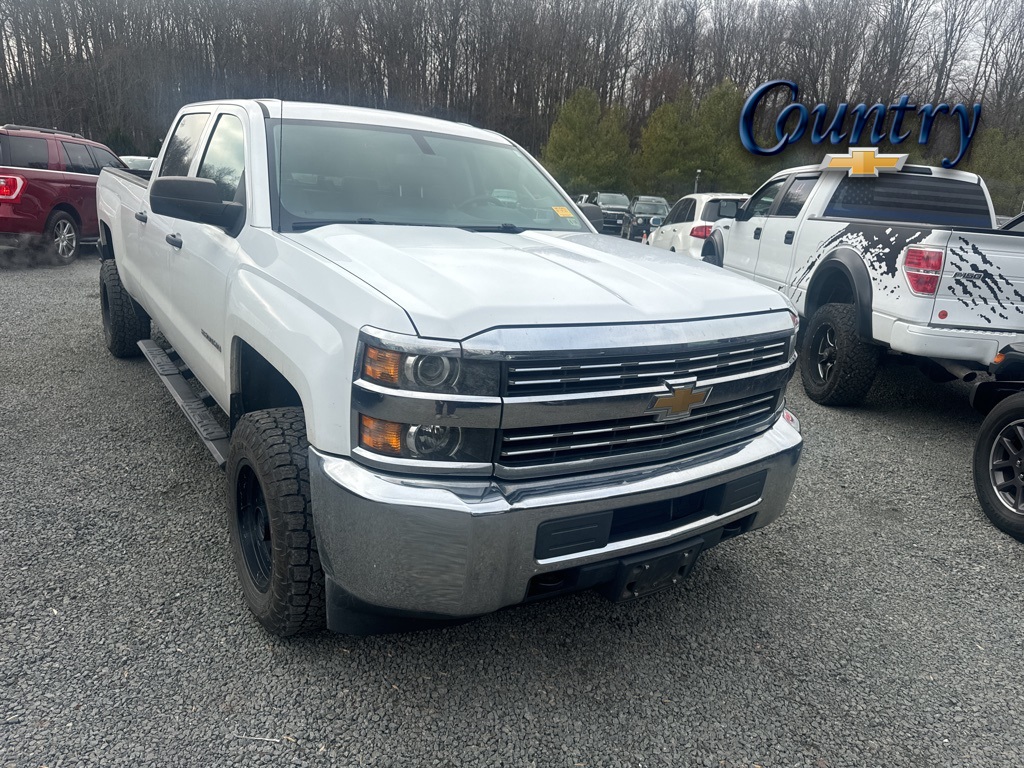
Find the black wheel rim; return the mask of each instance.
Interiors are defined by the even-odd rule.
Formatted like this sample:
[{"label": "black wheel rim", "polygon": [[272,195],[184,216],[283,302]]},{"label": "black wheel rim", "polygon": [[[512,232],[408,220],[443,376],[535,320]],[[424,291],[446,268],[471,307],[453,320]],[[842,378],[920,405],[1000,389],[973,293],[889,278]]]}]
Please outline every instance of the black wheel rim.
[{"label": "black wheel rim", "polygon": [[236,486],[237,501],[236,505],[237,525],[240,547],[250,579],[259,592],[266,593],[269,587],[272,573],[272,556],[270,518],[262,488],[251,466],[243,465],[239,470]]},{"label": "black wheel rim", "polygon": [[994,440],[990,454],[990,463],[989,480],[994,493],[1004,507],[1015,515],[1024,516],[1024,420],[1016,420],[1003,427]]},{"label": "black wheel rim", "polygon": [[813,337],[811,347],[813,359],[813,363],[819,379],[822,383],[828,383],[833,374],[837,355],[836,334],[834,327],[828,323],[819,327]]}]

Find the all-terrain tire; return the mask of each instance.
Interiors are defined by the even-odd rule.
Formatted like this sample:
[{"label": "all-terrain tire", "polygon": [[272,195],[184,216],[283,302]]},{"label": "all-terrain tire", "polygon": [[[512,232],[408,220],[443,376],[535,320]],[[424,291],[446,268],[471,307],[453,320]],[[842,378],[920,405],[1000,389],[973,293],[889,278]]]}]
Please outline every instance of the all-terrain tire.
[{"label": "all-terrain tire", "polygon": [[77,223],[69,213],[57,209],[51,213],[47,220],[43,234],[42,251],[42,261],[60,265],[67,265],[71,263],[78,257],[81,248],[80,241],[80,231]]},{"label": "all-terrain tire", "polygon": [[993,525],[1018,540],[1024,541],[1024,393],[1010,396],[995,406],[985,419],[975,443],[973,458],[973,477],[978,498],[984,512]]},{"label": "all-terrain tire", "polygon": [[858,405],[864,400],[875,378],[880,362],[881,348],[860,339],[857,333],[856,309],[854,305],[830,303],[822,306],[815,312],[803,333],[803,339],[800,348],[801,376],[805,391],[810,399],[823,405],[838,406]]},{"label": "all-terrain tire", "polygon": [[137,345],[139,341],[150,337],[151,327],[149,318],[139,314],[132,299],[121,282],[115,261],[109,259],[102,262],[100,272],[100,296],[104,338],[107,349],[117,358],[127,358],[139,356],[141,352]]},{"label": "all-terrain tire", "polygon": [[308,447],[303,409],[292,407],[251,412],[242,417],[232,433],[227,468],[228,525],[232,551],[245,600],[250,610],[267,631],[279,636],[287,636],[320,630],[325,626],[324,579],[314,530],[308,471]]}]

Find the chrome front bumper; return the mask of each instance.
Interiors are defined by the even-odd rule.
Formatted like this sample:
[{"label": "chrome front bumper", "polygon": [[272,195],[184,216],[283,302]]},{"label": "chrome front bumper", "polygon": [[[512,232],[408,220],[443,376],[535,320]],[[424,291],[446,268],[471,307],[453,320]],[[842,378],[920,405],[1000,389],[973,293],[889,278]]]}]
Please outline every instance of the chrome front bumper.
[{"label": "chrome front bumper", "polygon": [[[762,528],[782,514],[794,481],[802,443],[800,432],[781,417],[770,430],[748,442],[699,456],[653,465],[575,476],[512,483],[489,479],[457,480],[386,474],[341,457],[325,455],[310,448],[310,480],[319,553],[327,577],[329,625],[346,632],[345,621],[329,614],[343,605],[400,615],[450,620],[481,615],[525,600],[533,576],[640,553],[685,541],[753,516],[748,529]],[[759,499],[658,533],[612,542],[599,548],[538,560],[535,553],[539,525],[547,521],[672,499],[715,487],[764,471],[766,475]]]}]

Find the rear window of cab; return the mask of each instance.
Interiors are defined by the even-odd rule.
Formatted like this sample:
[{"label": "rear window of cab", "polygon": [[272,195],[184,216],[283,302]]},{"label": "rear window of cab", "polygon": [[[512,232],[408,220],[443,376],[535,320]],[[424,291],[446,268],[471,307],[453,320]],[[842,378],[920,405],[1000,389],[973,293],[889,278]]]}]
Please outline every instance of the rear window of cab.
[{"label": "rear window of cab", "polygon": [[967,181],[913,174],[899,173],[866,178],[846,177],[840,183],[824,212],[825,217],[892,221],[939,226],[962,226],[988,229],[993,226],[989,205],[981,185]]}]

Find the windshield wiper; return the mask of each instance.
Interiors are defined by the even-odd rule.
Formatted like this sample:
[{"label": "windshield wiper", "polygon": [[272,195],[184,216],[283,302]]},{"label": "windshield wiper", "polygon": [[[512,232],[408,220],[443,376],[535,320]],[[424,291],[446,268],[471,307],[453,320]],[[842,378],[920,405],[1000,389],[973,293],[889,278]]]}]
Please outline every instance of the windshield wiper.
[{"label": "windshield wiper", "polygon": [[325,226],[337,224],[365,224],[367,225],[385,223],[386,222],[379,222],[375,219],[367,217],[364,218],[352,219],[320,220],[306,220],[294,222],[291,226],[292,231],[306,231]]},{"label": "windshield wiper", "polygon": [[460,226],[459,228],[469,231],[476,232],[497,232],[515,234],[521,233],[528,230],[535,231],[552,231],[552,229],[547,227],[525,227],[509,223],[503,223],[499,225],[470,225]]}]

